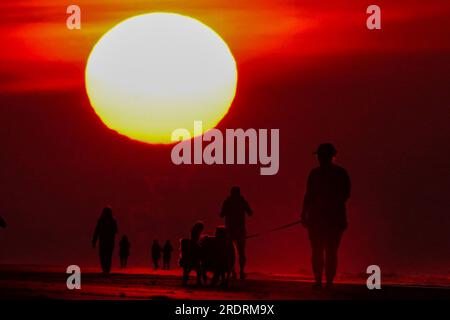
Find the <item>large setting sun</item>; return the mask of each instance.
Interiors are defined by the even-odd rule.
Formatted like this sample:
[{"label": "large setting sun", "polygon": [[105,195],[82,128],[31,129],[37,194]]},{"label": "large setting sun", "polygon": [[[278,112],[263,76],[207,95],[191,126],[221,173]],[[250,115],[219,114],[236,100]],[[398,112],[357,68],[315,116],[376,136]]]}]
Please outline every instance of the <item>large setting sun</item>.
[{"label": "large setting sun", "polygon": [[204,131],[213,128],[226,114],[235,96],[237,81],[237,70],[233,55],[224,40],[212,29],[195,19],[177,14],[167,13],[152,13],[132,17],[120,23],[103,35],[93,48],[88,59],[85,73],[86,89],[92,106],[106,126],[130,138],[147,143],[171,143],[171,132],[178,128],[192,128],[194,120],[202,120]]}]

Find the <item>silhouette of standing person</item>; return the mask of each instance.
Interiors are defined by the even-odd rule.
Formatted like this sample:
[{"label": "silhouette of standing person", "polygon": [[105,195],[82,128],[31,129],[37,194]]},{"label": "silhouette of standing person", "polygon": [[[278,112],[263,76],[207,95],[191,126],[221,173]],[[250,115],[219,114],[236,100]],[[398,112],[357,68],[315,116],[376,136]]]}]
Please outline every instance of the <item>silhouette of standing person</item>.
[{"label": "silhouette of standing person", "polygon": [[[232,186],[230,194],[224,202],[222,208],[220,216],[225,218],[225,226],[231,238],[235,244],[239,255],[240,275],[241,280],[246,278],[245,270],[246,258],[245,250],[246,240],[246,223],[245,225],[246,214],[252,217],[253,213],[248,203],[241,194],[239,186]],[[233,276],[235,277],[235,271]]]},{"label": "silhouette of standing person", "polygon": [[117,232],[117,224],[115,220],[112,215],[112,209],[109,207],[105,207],[97,223],[92,241],[93,248],[95,248],[98,239],[99,242],[99,254],[102,271],[104,274],[108,274],[110,272],[113,252],[115,243],[115,236]]},{"label": "silhouette of standing person", "polygon": [[0,218],[0,227],[3,228],[7,228],[5,227],[7,226],[5,221],[1,216]]},{"label": "silhouette of standing person", "polygon": [[301,222],[303,226],[307,228],[312,250],[312,266],[315,278],[315,287],[321,287],[323,270],[325,266],[326,281],[327,287],[331,287],[336,273],[338,260],[337,254],[341,238],[344,231],[347,227],[346,206],[346,202],[350,196],[351,185],[349,176],[346,170],[333,162],[337,152],[334,146],[329,143],[320,144],[315,153],[319,163],[319,167],[314,168],[310,173],[308,178],[301,216]]},{"label": "silhouette of standing person", "polygon": [[168,270],[170,269],[170,265],[171,257],[173,249],[170,240],[167,240],[164,245],[163,250],[163,269]]},{"label": "silhouette of standing person", "polygon": [[127,266],[127,261],[130,254],[130,249],[131,245],[126,234],[125,236],[124,234],[119,243],[119,247],[120,267],[122,268],[126,268]]},{"label": "silhouette of standing person", "polygon": [[152,257],[154,268],[155,270],[159,268],[159,261],[161,257],[161,248],[158,242],[159,241],[155,239],[153,242],[152,249]]}]

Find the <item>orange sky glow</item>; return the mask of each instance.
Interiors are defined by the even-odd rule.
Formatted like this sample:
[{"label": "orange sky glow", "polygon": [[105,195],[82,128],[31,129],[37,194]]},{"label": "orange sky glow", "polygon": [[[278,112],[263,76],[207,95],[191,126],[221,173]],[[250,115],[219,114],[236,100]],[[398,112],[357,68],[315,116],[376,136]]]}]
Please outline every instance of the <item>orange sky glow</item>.
[{"label": "orange sky glow", "polygon": [[[221,0],[165,1],[146,1],[140,0],[126,1],[76,1],[81,8],[82,30],[68,30],[65,24],[67,3],[55,0],[29,0],[0,3],[1,15],[0,30],[6,45],[0,52],[1,66],[0,91],[13,91],[56,90],[80,86],[79,74],[93,45],[106,31],[121,21],[132,16],[148,12],[161,11],[175,12],[193,17],[210,26],[223,37],[230,47],[239,65],[259,59],[269,59],[300,58],[306,56],[317,56],[359,52],[436,50],[449,49],[448,37],[450,31],[441,26],[450,12],[450,3],[446,1],[434,1],[424,8],[419,1],[398,1],[394,3],[379,1],[382,11],[383,33],[370,33],[365,27],[366,9],[369,4],[364,1],[357,1],[343,5],[338,1],[310,1],[274,0],[234,2]],[[426,32],[431,29],[443,31],[439,34]]]}]

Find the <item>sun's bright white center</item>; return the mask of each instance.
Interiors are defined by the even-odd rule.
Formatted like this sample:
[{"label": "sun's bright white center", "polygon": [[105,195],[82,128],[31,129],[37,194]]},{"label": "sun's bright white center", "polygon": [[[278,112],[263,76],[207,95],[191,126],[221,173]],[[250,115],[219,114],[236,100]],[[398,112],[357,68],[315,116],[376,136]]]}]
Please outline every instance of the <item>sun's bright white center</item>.
[{"label": "sun's bright white center", "polygon": [[178,128],[192,128],[194,120],[202,120],[204,130],[214,128],[227,112],[236,93],[237,76],[236,63],[228,47],[218,34],[208,27],[195,19],[176,14],[166,13],[153,13],[133,17],[120,23],[103,35],[94,47],[88,59],[85,73],[87,93],[94,110],[108,127],[133,139],[150,143],[170,143],[171,133]]}]

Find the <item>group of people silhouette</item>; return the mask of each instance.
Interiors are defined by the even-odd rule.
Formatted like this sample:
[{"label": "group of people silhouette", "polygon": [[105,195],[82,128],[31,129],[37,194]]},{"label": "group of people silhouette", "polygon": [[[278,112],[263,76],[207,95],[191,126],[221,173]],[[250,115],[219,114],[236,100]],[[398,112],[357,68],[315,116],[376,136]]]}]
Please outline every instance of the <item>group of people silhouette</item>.
[{"label": "group of people silhouette", "polygon": [[[307,180],[300,222],[307,230],[312,252],[312,265],[315,281],[314,286],[320,288],[322,284],[323,273],[325,272],[326,286],[331,287],[336,274],[338,259],[338,250],[343,233],[347,227],[346,201],[350,198],[351,182],[346,170],[333,162],[338,150],[330,143],[324,143],[319,145],[316,151],[319,166],[311,170]],[[246,216],[252,216],[253,212],[245,198],[241,194],[239,186],[234,186],[222,206],[220,215],[225,221],[225,226],[217,228],[215,236],[202,236],[204,226],[203,222],[195,223],[191,231],[191,237],[187,239],[182,239],[180,265],[183,269],[183,284],[187,284],[191,270],[197,271],[197,284],[206,283],[206,271],[213,271],[213,284],[219,281],[226,284],[230,276],[238,277],[234,267],[236,251],[238,256],[240,279],[245,279],[246,249],[247,232],[246,227]],[[103,273],[110,273],[115,236],[117,232],[117,223],[113,217],[111,208],[105,207],[97,223],[92,242],[93,247],[99,242],[99,255]],[[163,269],[169,269],[173,247],[168,239],[162,249],[157,240],[154,240],[151,251],[154,269],[158,269],[161,256],[163,256]],[[125,234],[119,242],[120,267],[126,268],[131,245]]]},{"label": "group of people silhouette", "polygon": [[[106,274],[110,273],[115,242],[115,236],[118,231],[117,223],[112,214],[112,209],[109,207],[105,207],[97,223],[92,241],[93,249],[99,242],[99,255],[102,272]],[[162,252],[163,258],[163,269],[168,270],[170,269],[170,264],[173,248],[169,239],[161,249],[158,240],[154,240],[152,245],[151,252],[154,268],[155,269],[159,269],[159,262]],[[126,268],[128,263],[128,258],[130,253],[131,244],[126,234],[125,236],[124,234],[119,242],[119,248],[120,268]]]}]

